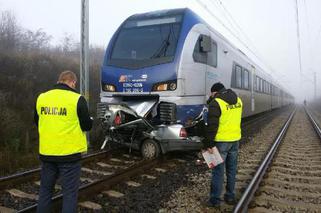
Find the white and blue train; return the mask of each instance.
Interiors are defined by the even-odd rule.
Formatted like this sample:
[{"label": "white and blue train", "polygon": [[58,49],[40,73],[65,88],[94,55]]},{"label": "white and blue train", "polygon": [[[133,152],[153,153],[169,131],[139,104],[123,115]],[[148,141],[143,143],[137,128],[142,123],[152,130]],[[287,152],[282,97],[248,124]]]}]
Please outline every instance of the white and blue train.
[{"label": "white and blue train", "polygon": [[203,120],[210,89],[215,82],[222,82],[227,88],[231,88],[242,98],[244,105],[243,118],[292,103],[294,98],[279,84],[244,54],[193,12],[188,8],[158,11],[134,15],[125,20],[112,37],[107,48],[101,72],[101,102],[98,107],[99,115],[103,120],[107,130],[105,144],[111,140],[125,144],[136,149],[140,149],[144,157],[150,157],[173,150],[186,150],[200,148],[200,141],[203,137],[194,131]]}]

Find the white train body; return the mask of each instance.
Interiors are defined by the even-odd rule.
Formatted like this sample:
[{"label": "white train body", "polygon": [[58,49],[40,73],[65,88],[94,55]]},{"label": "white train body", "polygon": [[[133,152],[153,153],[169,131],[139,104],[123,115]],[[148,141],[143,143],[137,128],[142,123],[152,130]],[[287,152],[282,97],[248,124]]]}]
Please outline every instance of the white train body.
[{"label": "white train body", "polygon": [[[242,100],[244,105],[243,117],[251,116],[266,111],[293,103],[293,99],[282,86],[238,49],[189,9],[174,9],[176,10],[159,11],[131,16],[123,23],[114,35],[107,48],[101,76],[101,102],[108,104],[125,104],[137,114],[136,116],[143,119],[155,128],[154,133],[162,126],[162,131],[165,126],[170,127],[174,125],[183,128],[191,125],[204,111],[211,87],[215,82],[222,82],[226,88],[230,88],[236,92]],[[187,137],[176,137],[180,140]],[[110,119],[110,126],[114,125]],[[165,137],[158,140],[166,140]]]}]

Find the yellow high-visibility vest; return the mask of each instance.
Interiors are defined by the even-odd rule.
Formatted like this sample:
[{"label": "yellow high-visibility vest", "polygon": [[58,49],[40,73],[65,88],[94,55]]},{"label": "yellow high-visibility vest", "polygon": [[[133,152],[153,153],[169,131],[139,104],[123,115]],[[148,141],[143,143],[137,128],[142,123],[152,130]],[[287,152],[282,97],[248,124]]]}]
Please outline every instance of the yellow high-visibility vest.
[{"label": "yellow high-visibility vest", "polygon": [[86,135],[81,129],[77,113],[77,104],[80,97],[80,94],[71,91],[59,89],[53,89],[38,96],[36,108],[39,119],[38,125],[39,139],[39,151],[41,155],[60,156],[70,155],[87,151],[87,146]]},{"label": "yellow high-visibility vest", "polygon": [[237,103],[233,105],[229,104],[223,100],[219,98],[215,98],[219,105],[221,110],[221,115],[219,119],[219,124],[217,133],[215,137],[214,141],[221,142],[232,142],[237,141],[241,139],[241,127],[242,109],[243,105],[241,99],[239,98],[237,99]]}]

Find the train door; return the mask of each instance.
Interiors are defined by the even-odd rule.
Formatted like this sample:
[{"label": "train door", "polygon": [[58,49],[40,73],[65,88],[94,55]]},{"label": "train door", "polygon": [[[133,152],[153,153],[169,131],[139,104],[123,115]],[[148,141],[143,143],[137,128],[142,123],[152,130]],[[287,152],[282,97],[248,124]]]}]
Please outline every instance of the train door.
[{"label": "train door", "polygon": [[180,78],[182,78],[184,86],[184,96],[188,96],[191,98],[199,100],[202,99],[202,104],[206,103],[204,100],[207,93],[206,88],[206,75],[208,59],[207,56],[211,49],[211,43],[210,32],[205,28],[201,28],[202,34],[195,32],[191,33],[186,39],[185,45],[183,53],[181,60],[181,69]]}]

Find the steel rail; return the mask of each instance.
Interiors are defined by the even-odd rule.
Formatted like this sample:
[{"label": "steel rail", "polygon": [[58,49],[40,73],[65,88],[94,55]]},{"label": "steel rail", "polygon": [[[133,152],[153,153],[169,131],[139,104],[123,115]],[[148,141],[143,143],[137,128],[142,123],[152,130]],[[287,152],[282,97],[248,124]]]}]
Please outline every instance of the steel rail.
[{"label": "steel rail", "polygon": [[280,144],[285,136],[288,129],[296,111],[296,109],[294,109],[278,134],[274,142],[269,151],[266,155],[264,159],[259,167],[256,172],[253,178],[246,189],[241,198],[236,205],[233,210],[234,213],[240,213],[247,212],[248,206],[252,199],[256,191],[266,172],[269,166],[272,161],[275,154]]},{"label": "steel rail", "polygon": [[[37,168],[22,172],[7,176],[1,177],[0,180],[0,190],[2,190],[14,185],[20,184],[24,182],[27,182],[34,179],[39,178],[41,167]],[[86,162],[91,160],[94,158],[98,158],[107,156],[110,152],[110,150],[106,151],[102,151],[84,155],[82,156],[81,161]]]},{"label": "steel rail", "polygon": [[310,112],[306,107],[304,107],[305,111],[309,118],[310,122],[311,122],[314,129],[318,135],[321,140],[321,130],[318,124],[313,117]]},{"label": "steel rail", "polygon": [[[109,176],[97,181],[83,185],[79,187],[79,201],[85,200],[91,197],[96,195],[101,192],[110,188],[114,185],[129,178],[129,177],[134,176],[155,166],[160,162],[160,158],[156,159],[150,160],[145,160],[141,162],[119,172],[113,175]],[[60,212],[61,210],[62,201],[63,195],[60,193],[52,198],[52,203],[54,212]],[[35,204],[20,210],[16,213],[34,212],[37,208],[37,204]]]}]

